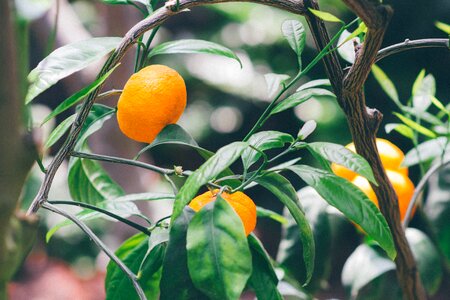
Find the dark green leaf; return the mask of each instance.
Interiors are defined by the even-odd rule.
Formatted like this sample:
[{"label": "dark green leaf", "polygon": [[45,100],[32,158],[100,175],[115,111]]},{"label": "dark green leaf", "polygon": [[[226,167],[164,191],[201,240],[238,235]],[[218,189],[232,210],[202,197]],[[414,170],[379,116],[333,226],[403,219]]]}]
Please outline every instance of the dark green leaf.
[{"label": "dark green leaf", "polygon": [[385,130],[388,134],[393,130],[397,131],[397,132],[406,137],[410,139],[412,139],[414,138],[414,134],[413,130],[409,127],[403,124],[395,123],[390,123],[385,125]]},{"label": "dark green leaf", "polygon": [[312,13],[320,19],[330,22],[338,22],[343,23],[343,21],[338,18],[330,13],[313,9],[312,8],[308,8],[311,13]]},{"label": "dark green leaf", "polygon": [[317,153],[326,159],[330,161],[343,166],[357,173],[366,178],[373,183],[377,184],[374,177],[372,170],[368,162],[364,158],[357,154],[351,151],[344,146],[332,143],[322,142],[314,142],[307,145],[308,150],[313,151]]},{"label": "dark green leaf", "polygon": [[249,286],[255,291],[256,296],[258,300],[281,300],[283,299],[277,288],[278,279],[276,275],[270,258],[268,254],[259,240],[252,234],[248,236],[248,241],[250,248],[252,256],[252,260],[253,270],[248,282]]},{"label": "dark green leaf", "polygon": [[303,260],[306,267],[306,276],[304,284],[306,285],[310,280],[314,269],[314,259],[315,251],[314,240],[311,228],[301,207],[295,190],[287,179],[276,173],[268,173],[254,180],[259,184],[274,194],[288,209],[298,226],[298,233],[304,247]]},{"label": "dark green leaf", "polygon": [[242,142],[236,142],[223,147],[220,149],[202,165],[190,175],[176,197],[172,217],[172,221],[176,219],[181,213],[185,205],[187,205],[195,196],[200,188],[211,180],[215,178],[223,171],[229,167],[233,162],[239,158],[244,150],[248,147],[248,143]]},{"label": "dark green leaf", "polygon": [[119,65],[116,65],[115,67],[89,85],[80,90],[66,99],[55,108],[44,120],[41,125],[46,123],[48,121],[76,104],[82,100],[88,95],[102,84],[112,73]]},{"label": "dark green leaf", "polygon": [[[130,280],[114,262],[110,261],[107,268],[107,272],[105,281],[106,297],[107,300],[118,299],[139,299]],[[122,260],[132,272],[137,273],[148,249],[148,238],[143,234],[138,234],[125,241],[122,245],[116,252],[117,257]],[[154,295],[155,283],[155,279],[154,277],[158,275],[156,272],[161,266],[165,248],[164,244],[161,244],[153,250],[145,266],[141,271],[139,282],[148,299],[155,299]]]},{"label": "dark green leaf", "polygon": [[375,78],[385,92],[397,105],[397,106],[402,107],[397,91],[394,84],[381,68],[374,64],[373,66],[372,64],[372,72]]},{"label": "dark green leaf", "polygon": [[156,55],[165,54],[192,53],[196,53],[211,54],[218,55],[234,59],[242,66],[242,63],[233,51],[221,45],[211,42],[203,40],[189,39],[181,40],[167,42],[159,45],[153,48],[148,57],[150,58]]},{"label": "dark green leaf", "polygon": [[219,300],[226,299],[238,299],[240,296],[252,271],[252,259],[247,240],[245,234],[243,225],[237,214],[225,200],[219,196],[216,200],[203,207],[192,219],[189,225],[187,233],[187,252],[189,273],[195,286],[210,298]]},{"label": "dark green leaf", "polygon": [[[299,198],[304,208],[307,219],[312,228],[316,249],[315,253],[314,270],[311,280],[306,289],[312,292],[320,288],[323,281],[327,278],[330,269],[331,243],[331,229],[327,211],[328,205],[312,187],[306,187],[297,192]],[[277,260],[297,281],[301,282],[305,281],[306,275],[305,265],[302,262],[303,246],[298,234],[298,226],[285,208],[284,215],[288,221],[288,225],[283,227],[283,232],[277,256]]]},{"label": "dark green leaf", "polygon": [[189,207],[185,207],[182,214],[175,220],[170,229],[170,238],[163,264],[163,270],[160,285],[161,294],[160,297],[161,300],[199,300],[207,298],[195,288],[189,275],[187,260],[186,239],[188,226],[195,212]]},{"label": "dark green leaf", "polygon": [[398,113],[394,112],[394,116],[395,115],[405,124],[414,130],[428,137],[432,138],[436,138],[437,136],[434,132],[421,125],[414,121]]},{"label": "dark green leaf", "polygon": [[274,98],[280,89],[282,85],[287,80],[291,77],[289,75],[283,74],[282,74],[269,73],[264,75],[267,87],[267,98],[270,99]]},{"label": "dark green leaf", "polygon": [[376,241],[377,241],[386,252],[391,259],[395,259],[396,252],[391,233],[385,219],[379,210],[371,200],[359,189],[354,185],[345,179],[328,172],[305,165],[297,165],[287,168],[295,173],[310,186],[314,188],[329,204],[335,207],[351,220],[361,226],[364,231]]},{"label": "dark green leaf", "polygon": [[[283,147],[287,143],[291,143],[295,140],[292,136],[286,133],[275,131],[263,131],[252,135],[248,141],[249,145],[250,145],[261,151],[265,151],[271,149],[279,148]],[[255,163],[261,157],[261,153],[249,147],[242,154],[242,159],[244,168],[247,169]]]},{"label": "dark green leaf", "polygon": [[331,86],[329,79],[316,79],[318,80],[313,80],[306,83],[300,86],[296,91],[299,91],[319,86]]},{"label": "dark green leaf", "polygon": [[442,155],[445,148],[446,150],[447,154],[450,150],[450,145],[446,148],[447,141],[447,137],[440,137],[435,139],[429,140],[420,144],[406,153],[405,158],[402,165],[407,166],[412,166],[422,162],[430,161],[431,160]]},{"label": "dark green leaf", "polygon": [[52,131],[47,140],[44,146],[45,149],[48,149],[56,143],[67,131],[75,120],[77,114],[73,114],[67,118],[62,122]]},{"label": "dark green leaf", "polygon": [[262,217],[269,218],[281,224],[287,224],[287,219],[279,214],[273,211],[257,206],[257,216],[258,218]]},{"label": "dark green leaf", "polygon": [[303,90],[299,91],[291,95],[277,104],[271,112],[270,115],[274,115],[275,114],[286,110],[294,107],[312,98],[315,99],[319,99],[323,97],[335,99],[335,95],[331,92],[325,89],[315,88],[310,88]]},{"label": "dark green leaf", "polygon": [[115,48],[120,42],[122,38],[114,37],[101,37],[99,38],[91,38],[87,40],[76,42],[59,48],[52,52],[33,69],[28,76],[28,80],[30,84],[25,101],[26,104],[30,103],[35,97],[53,85],[60,80],[86,67],[92,63],[100,59]]}]

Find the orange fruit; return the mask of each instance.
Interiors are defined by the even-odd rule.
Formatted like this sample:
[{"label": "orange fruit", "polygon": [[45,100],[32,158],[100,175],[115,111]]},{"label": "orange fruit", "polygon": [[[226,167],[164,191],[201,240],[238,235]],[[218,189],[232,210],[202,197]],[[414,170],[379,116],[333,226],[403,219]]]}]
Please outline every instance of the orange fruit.
[{"label": "orange fruit", "polygon": [[118,102],[117,109],[117,117],[119,128],[127,137],[140,142],[151,143],[165,126],[176,123],[185,109],[187,96],[185,83],[183,79],[175,70],[163,65],[152,65],[142,69],[130,77],[124,87]]},{"label": "orange fruit", "polygon": [[[247,236],[253,231],[256,225],[256,221],[257,217],[256,212],[256,206],[250,197],[239,191],[231,194],[224,192],[221,195],[222,198],[227,201],[230,205],[235,211],[240,218],[244,226],[245,232]],[[216,199],[216,196],[219,190],[217,189],[212,191],[208,191],[196,197],[190,202],[189,206],[195,211],[199,211],[202,207]]]},{"label": "orange fruit", "polygon": [[[394,170],[408,176],[408,169],[405,167],[401,167],[401,164],[404,158],[404,153],[395,145],[389,141],[385,139],[377,138],[376,143],[377,147],[384,169],[389,170]],[[334,173],[338,176],[345,178],[350,181],[359,175],[343,166],[333,163],[331,167]],[[346,146],[346,148],[356,153],[356,151],[354,143],[351,143]]]},{"label": "orange fruit", "polygon": [[[411,180],[405,174],[395,171],[390,170],[386,170],[387,176],[391,183],[398,198],[398,203],[400,212],[401,220],[403,221],[409,204],[414,192],[415,187]],[[375,193],[369,183],[367,179],[361,176],[356,176],[352,181],[352,183],[362,190],[375,205],[379,207],[378,201]],[[415,208],[414,206],[412,213],[413,216]]]}]

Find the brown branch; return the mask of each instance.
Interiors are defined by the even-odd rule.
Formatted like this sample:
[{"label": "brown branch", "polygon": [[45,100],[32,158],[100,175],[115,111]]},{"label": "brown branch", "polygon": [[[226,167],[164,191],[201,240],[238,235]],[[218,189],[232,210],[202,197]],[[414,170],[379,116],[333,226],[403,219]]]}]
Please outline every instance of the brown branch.
[{"label": "brown branch", "polygon": [[[373,64],[376,60],[392,11],[389,7],[381,4],[375,0],[342,0],[367,24],[368,30],[365,41],[361,48],[357,51],[354,65],[350,69],[345,77],[341,76],[341,68],[336,56],[328,55],[323,59],[328,76],[338,76],[337,78],[329,77],[339,103],[346,116],[356,149],[369,163],[372,167],[378,186],[372,186],[378,198],[381,212],[385,216],[392,233],[397,252],[396,264],[397,268],[397,276],[405,299],[426,299],[426,295],[419,277],[414,259],[401,226],[397,197],[384,171],[376,146],[376,134],[382,119],[382,115],[378,110],[367,108],[363,88],[365,82]],[[308,14],[307,19],[312,31],[316,44],[320,50],[329,40],[324,24],[313,15]],[[318,4],[313,0],[305,1],[305,7],[311,7],[318,10]]]},{"label": "brown branch", "polygon": [[[103,67],[99,77],[118,64],[126,52],[137,40],[142,35],[147,31],[161,24],[169,18],[177,14],[193,7],[212,4],[228,2],[250,2],[272,6],[283,10],[302,15],[306,13],[302,0],[282,0],[278,1],[264,0],[180,0],[178,10],[173,11],[171,7],[163,7],[154,12],[151,16],[138,23],[128,31],[120,44],[110,57]],[[82,106],[78,114],[70,132],[64,144],[55,156],[48,168],[46,175],[40,188],[27,213],[27,214],[34,214],[46,200],[56,172],[62,163],[72,150],[75,144],[83,124],[86,119],[93,104],[102,86],[100,86],[90,94]]]},{"label": "brown branch", "polygon": [[412,40],[406,39],[404,42],[392,45],[382,49],[378,53],[376,58],[376,62],[381,60],[389,56],[409,50],[424,48],[445,48],[450,51],[450,44],[449,39],[430,39]]}]

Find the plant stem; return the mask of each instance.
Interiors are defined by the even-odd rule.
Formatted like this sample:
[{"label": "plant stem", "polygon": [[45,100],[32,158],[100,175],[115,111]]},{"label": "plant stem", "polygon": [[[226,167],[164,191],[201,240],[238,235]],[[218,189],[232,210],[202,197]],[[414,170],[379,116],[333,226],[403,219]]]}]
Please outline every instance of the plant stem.
[{"label": "plant stem", "polygon": [[145,300],[147,299],[144,292],[140,286],[138,280],[136,276],[104,243],[98,238],[90,228],[77,218],[73,215],[58,208],[47,202],[42,204],[42,207],[48,210],[63,216],[70,220],[74,223],[88,236],[111,260],[115,262],[118,266],[127,276],[131,280],[134,287],[138,295],[140,300]]},{"label": "plant stem", "polygon": [[48,203],[53,204],[72,205],[90,209],[104,214],[109,216],[138,230],[147,235],[150,235],[150,230],[149,232],[148,228],[122,217],[107,210],[100,208],[96,206],[85,203],[73,201],[55,200],[53,201],[48,201]]}]

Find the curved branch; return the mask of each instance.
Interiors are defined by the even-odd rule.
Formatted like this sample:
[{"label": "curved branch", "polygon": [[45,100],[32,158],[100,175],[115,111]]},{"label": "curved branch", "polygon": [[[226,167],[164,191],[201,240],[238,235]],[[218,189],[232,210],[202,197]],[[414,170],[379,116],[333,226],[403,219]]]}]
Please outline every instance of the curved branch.
[{"label": "curved branch", "polygon": [[424,48],[446,48],[450,51],[450,43],[449,39],[428,39],[412,40],[406,39],[404,42],[392,45],[382,49],[378,53],[375,62],[377,62],[389,56],[409,50]]},{"label": "curved branch", "polygon": [[[157,10],[150,16],[132,27],[124,37],[122,41],[106,62],[98,76],[102,76],[119,62],[127,51],[137,40],[142,35],[147,31],[161,24],[169,18],[190,8],[203,5],[231,2],[250,2],[272,6],[287,11],[297,14],[302,15],[306,13],[302,0],[280,0],[276,1],[268,0],[180,0],[178,8],[175,12],[168,7],[163,7]],[[49,191],[55,175],[59,167],[72,150],[80,133],[81,129],[98,94],[102,86],[101,84],[98,88],[91,92],[83,104],[79,112],[68,136],[64,144],[55,156],[48,169],[37,195],[31,204],[27,214],[32,214],[36,212],[43,203],[47,200]]]}]

